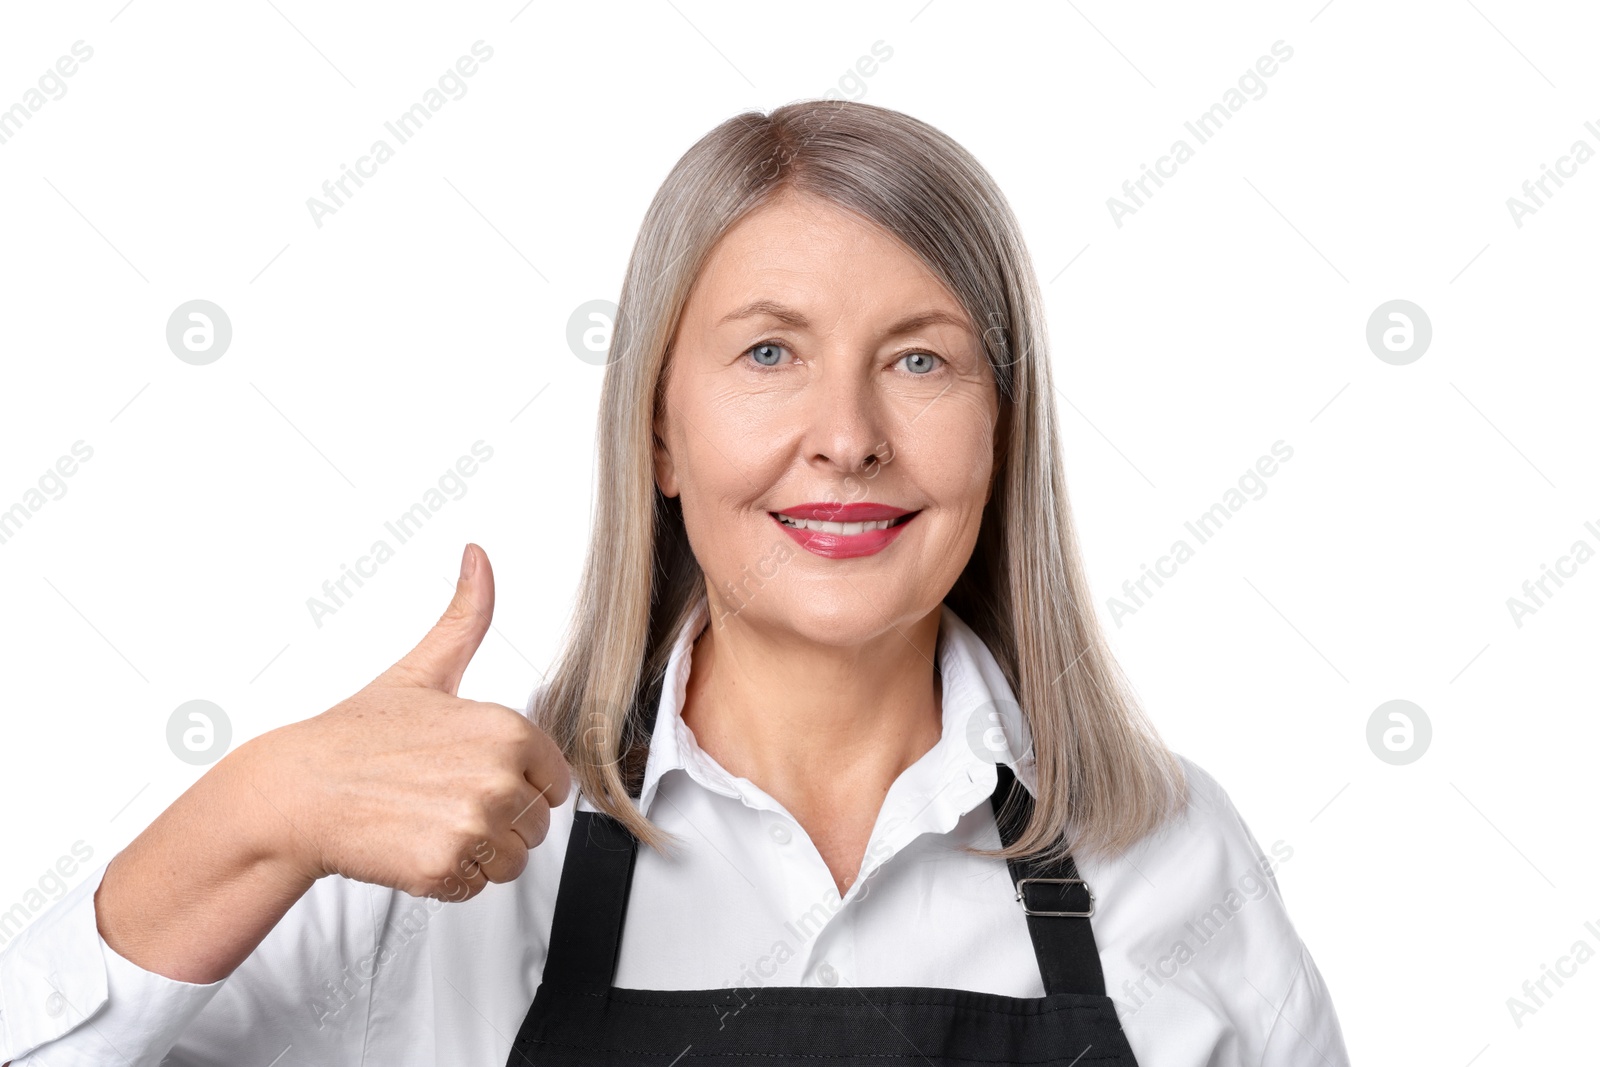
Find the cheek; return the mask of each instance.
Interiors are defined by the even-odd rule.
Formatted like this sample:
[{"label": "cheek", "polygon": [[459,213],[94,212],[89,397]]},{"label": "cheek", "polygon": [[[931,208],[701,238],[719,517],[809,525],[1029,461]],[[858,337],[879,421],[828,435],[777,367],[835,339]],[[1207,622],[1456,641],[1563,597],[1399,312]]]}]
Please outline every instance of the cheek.
[{"label": "cheek", "polygon": [[671,450],[685,526],[693,553],[712,581],[720,584],[769,552],[773,540],[785,538],[780,531],[766,529],[771,522],[757,505],[763,487],[772,485],[783,469],[785,454],[767,422],[738,396],[714,388],[703,389],[674,406]]},{"label": "cheek", "polygon": [[907,438],[905,459],[918,470],[916,481],[932,500],[953,515],[971,510],[974,522],[980,516],[987,495],[994,462],[995,407],[981,396],[959,395],[951,393],[927,408],[914,424],[915,434]]},{"label": "cheek", "polygon": [[747,507],[782,470],[787,454],[784,448],[784,436],[775,423],[745,396],[726,389],[707,390],[677,409],[673,453],[679,472],[686,516],[691,509],[711,514],[721,509]]}]

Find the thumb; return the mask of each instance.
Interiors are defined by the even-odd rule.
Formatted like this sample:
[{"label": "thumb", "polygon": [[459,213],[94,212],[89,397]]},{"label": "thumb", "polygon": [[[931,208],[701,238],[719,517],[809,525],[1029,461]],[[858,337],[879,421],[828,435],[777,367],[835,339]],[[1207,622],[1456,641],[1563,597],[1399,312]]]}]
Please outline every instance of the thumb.
[{"label": "thumb", "polygon": [[455,695],[468,665],[491,624],[495,594],[492,570],[484,550],[469,542],[463,553],[460,575],[453,598],[442,615],[421,641],[386,673],[387,680],[394,684],[432,688]]}]

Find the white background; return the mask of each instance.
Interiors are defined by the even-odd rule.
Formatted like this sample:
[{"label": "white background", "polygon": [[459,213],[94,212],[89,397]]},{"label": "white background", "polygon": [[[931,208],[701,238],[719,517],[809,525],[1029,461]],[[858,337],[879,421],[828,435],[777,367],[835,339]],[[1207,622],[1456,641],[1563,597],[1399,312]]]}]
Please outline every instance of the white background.
[{"label": "white background", "polygon": [[[1587,963],[1519,1028],[1505,1002],[1582,939],[1600,951],[1600,867],[1592,850],[1599,561],[1588,562],[1518,627],[1505,602],[1580,539],[1600,550],[1593,319],[1600,160],[1587,163],[1518,227],[1505,202],[1581,138],[1600,150],[1595,12],[1586,5],[1474,2],[982,5],[946,1],[787,7],[667,0],[595,10],[523,0],[463,7],[115,1],[0,11],[0,108],[12,106],[80,39],[94,54],[1,148],[0,510],[18,502],[79,439],[94,455],[0,550],[4,696],[0,911],[22,901],[76,841],[108,859],[203,772],[168,750],[167,717],[185,700],[216,701],[239,740],[330,707],[411,647],[447,603],[463,542],[484,544],[497,570],[498,613],[462,693],[520,707],[557,650],[588,529],[600,371],[568,349],[567,318],[586,300],[614,298],[645,205],[678,155],[722,119],[828,91],[903,110],[948,131],[990,169],[1020,215],[1047,296],[1072,498],[1096,597],[1118,653],[1165,738],[1223,782],[1260,841],[1294,847],[1277,874],[1292,915],[1334,994],[1354,1063],[1499,1066],[1591,1056],[1600,960]],[[320,628],[305,605],[480,438],[495,452],[448,505]],[[444,108],[319,229],[305,206],[424,92],[481,38],[495,53]],[[1106,603],[1282,439],[1294,456],[1142,609],[1115,626]],[[232,347],[207,367],[179,362],[164,338],[172,310],[197,297],[217,302],[232,320]],[[1379,361],[1364,340],[1369,314],[1397,297],[1418,303],[1433,322],[1431,348],[1404,367]],[[1368,716],[1397,697],[1424,708],[1434,739],[1416,763],[1392,767],[1368,750]],[[1281,39],[1294,54],[1207,144],[1184,131]],[[1182,136],[1196,155],[1119,228],[1105,202]],[[879,40],[893,52],[869,78],[847,75]]]}]

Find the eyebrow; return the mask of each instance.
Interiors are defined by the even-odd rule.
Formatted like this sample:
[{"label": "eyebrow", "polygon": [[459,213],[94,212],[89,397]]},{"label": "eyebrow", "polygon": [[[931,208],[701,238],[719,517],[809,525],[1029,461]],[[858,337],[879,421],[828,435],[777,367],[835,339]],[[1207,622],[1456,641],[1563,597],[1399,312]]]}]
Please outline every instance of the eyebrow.
[{"label": "eyebrow", "polygon": [[[774,318],[796,329],[809,329],[812,323],[799,311],[772,300],[758,299],[733,310],[714,325],[719,327],[730,322],[752,317],[763,316]],[[930,308],[912,314],[896,322],[883,331],[883,336],[897,336],[916,331],[930,325],[939,324],[949,325],[970,333],[971,325],[965,318],[937,308]]]}]

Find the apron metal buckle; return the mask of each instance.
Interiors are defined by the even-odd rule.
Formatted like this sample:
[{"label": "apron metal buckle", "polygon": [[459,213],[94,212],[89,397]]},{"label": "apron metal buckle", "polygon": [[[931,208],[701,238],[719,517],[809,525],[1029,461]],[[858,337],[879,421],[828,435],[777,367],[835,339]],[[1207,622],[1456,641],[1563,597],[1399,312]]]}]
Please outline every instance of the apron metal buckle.
[{"label": "apron metal buckle", "polygon": [[[1034,916],[1090,918],[1094,910],[1094,895],[1083,878],[1023,877],[1016,882],[1016,900],[1022,902],[1025,915]],[[1067,885],[1082,885],[1089,900],[1088,910],[1080,911],[1054,910],[1035,910],[1030,907],[1025,896],[1025,887],[1031,883],[1043,883]]]}]

